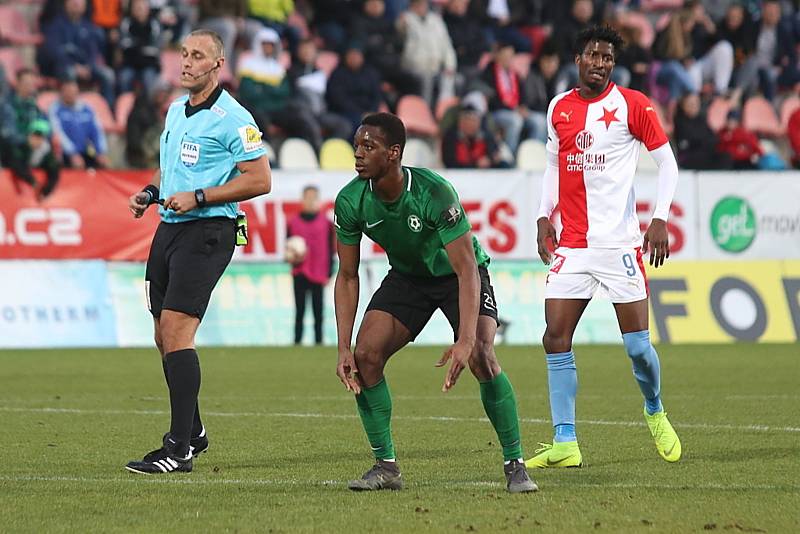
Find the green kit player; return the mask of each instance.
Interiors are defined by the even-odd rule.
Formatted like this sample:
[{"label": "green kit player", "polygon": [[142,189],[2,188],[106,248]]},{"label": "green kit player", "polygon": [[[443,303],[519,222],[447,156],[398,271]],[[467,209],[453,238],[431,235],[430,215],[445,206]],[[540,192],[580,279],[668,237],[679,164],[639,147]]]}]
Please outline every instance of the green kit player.
[{"label": "green kit player", "polygon": [[[334,221],[338,238],[339,269],[335,284],[335,306],[338,336],[338,376],[348,390],[355,393],[359,414],[376,460],[376,464],[359,479],[349,482],[351,490],[402,489],[402,483],[391,434],[392,401],[383,370],[389,358],[418,335],[437,308],[445,314],[457,338],[436,365],[440,367],[451,361],[443,386],[445,392],[452,388],[466,364],[480,383],[481,401],[502,445],[507,489],[513,493],[537,491],[537,485],[530,479],[524,466],[515,396],[510,380],[500,368],[494,350],[494,338],[497,327],[497,308],[487,269],[490,259],[473,236],[457,195],[451,184],[430,170],[400,166],[407,133],[401,119],[386,112],[365,116],[355,136],[355,169],[359,175],[342,189],[336,199]],[[358,332],[355,351],[350,348],[359,294],[360,241],[363,233],[386,250],[391,269],[370,302]]]}]

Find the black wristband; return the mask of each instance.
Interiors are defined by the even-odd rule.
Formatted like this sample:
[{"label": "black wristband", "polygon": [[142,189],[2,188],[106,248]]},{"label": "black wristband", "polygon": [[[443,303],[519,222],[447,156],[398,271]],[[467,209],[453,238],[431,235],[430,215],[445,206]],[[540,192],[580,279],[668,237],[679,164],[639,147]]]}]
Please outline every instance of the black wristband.
[{"label": "black wristband", "polygon": [[196,189],[194,192],[196,201],[198,208],[203,208],[207,205],[205,194],[203,189]]},{"label": "black wristband", "polygon": [[157,202],[159,198],[160,192],[158,187],[152,184],[149,184],[141,191],[149,195],[147,206]]}]

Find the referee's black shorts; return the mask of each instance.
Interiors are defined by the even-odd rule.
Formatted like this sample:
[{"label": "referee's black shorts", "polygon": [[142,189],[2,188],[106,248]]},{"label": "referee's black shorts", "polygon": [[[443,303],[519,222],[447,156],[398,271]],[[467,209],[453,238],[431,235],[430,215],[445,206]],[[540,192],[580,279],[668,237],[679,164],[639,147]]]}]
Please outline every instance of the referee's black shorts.
[{"label": "referee's black shorts", "polygon": [[177,223],[160,223],[153,239],[146,268],[145,281],[148,307],[152,315],[158,319],[164,309],[177,311],[202,319],[209,303],[212,291],[231,259],[235,246],[235,220],[223,217],[213,217]]},{"label": "referee's black shorts", "polygon": [[[402,274],[391,269],[368,304],[367,310],[380,310],[388,313],[400,321],[410,332],[414,340],[437,309],[441,309],[449,322],[456,337],[459,325],[458,279],[455,274],[439,277],[415,277]],[[498,322],[498,314],[494,292],[487,268],[480,266],[479,270],[480,282],[480,292],[479,315],[488,316]]]}]

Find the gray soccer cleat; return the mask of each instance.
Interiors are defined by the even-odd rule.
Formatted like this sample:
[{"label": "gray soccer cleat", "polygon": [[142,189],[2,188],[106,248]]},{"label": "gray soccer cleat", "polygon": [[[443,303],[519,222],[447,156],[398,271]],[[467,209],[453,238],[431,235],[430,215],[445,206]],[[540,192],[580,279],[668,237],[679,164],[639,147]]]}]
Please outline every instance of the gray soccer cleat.
[{"label": "gray soccer cleat", "polygon": [[348,484],[348,489],[355,491],[370,491],[386,489],[391,490],[400,490],[403,486],[402,477],[396,462],[389,462],[381,460],[377,460],[375,465],[363,475],[361,479],[351,480]]},{"label": "gray soccer cleat", "polygon": [[517,493],[534,492],[538,491],[538,485],[529,477],[524,463],[518,460],[513,460],[504,466],[504,471],[507,482],[507,490],[511,493]]}]

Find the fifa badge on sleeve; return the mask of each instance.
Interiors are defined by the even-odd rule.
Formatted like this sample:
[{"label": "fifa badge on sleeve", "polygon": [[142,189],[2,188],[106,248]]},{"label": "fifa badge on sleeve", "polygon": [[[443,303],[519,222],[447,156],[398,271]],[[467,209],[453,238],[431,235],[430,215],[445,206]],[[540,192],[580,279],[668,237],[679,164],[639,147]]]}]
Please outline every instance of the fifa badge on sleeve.
[{"label": "fifa badge on sleeve", "polygon": [[248,243],[248,225],[246,215],[242,210],[237,213],[236,224],[236,246],[246,246]]}]

